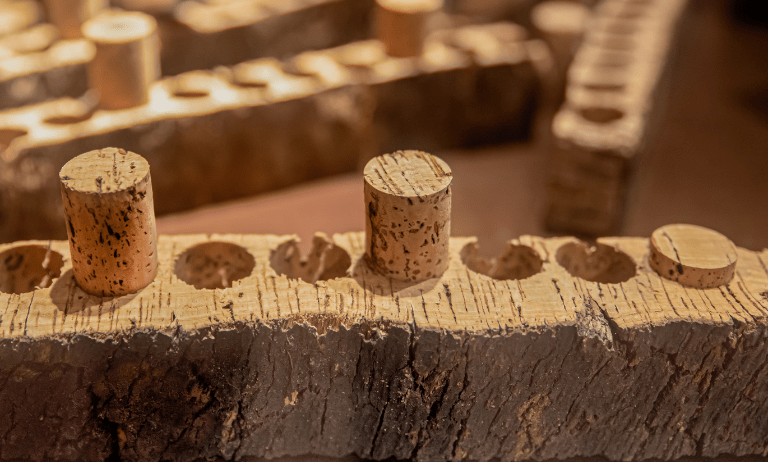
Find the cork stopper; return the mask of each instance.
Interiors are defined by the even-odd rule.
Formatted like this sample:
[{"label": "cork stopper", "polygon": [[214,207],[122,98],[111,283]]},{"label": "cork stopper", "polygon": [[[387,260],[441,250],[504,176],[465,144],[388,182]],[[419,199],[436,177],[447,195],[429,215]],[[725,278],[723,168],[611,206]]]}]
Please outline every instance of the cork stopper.
[{"label": "cork stopper", "polygon": [[650,242],[650,266],[661,276],[686,286],[702,289],[711,288],[726,284],[733,278],[738,257],[735,245],[728,238],[717,232],[700,226],[681,224],[673,224],[659,228],[653,232]]},{"label": "cork stopper", "polygon": [[159,47],[156,21],[152,16],[138,12],[108,11],[86,22],[82,28],[84,37],[94,42],[96,47],[96,53],[88,68],[89,86],[99,92],[99,107],[108,110],[123,109],[138,106],[148,102],[150,85],[160,76]]},{"label": "cork stopper", "polygon": [[44,4],[49,22],[56,26],[62,39],[75,39],[83,37],[81,28],[84,23],[104,10],[108,7],[108,0],[45,0]]},{"label": "cork stopper", "polygon": [[369,161],[364,170],[364,192],[367,217],[366,224],[366,259],[371,267],[381,273],[394,279],[417,282],[438,277],[448,268],[450,258],[449,251],[452,173],[450,167],[442,160],[425,152],[409,150],[382,155]]},{"label": "cork stopper", "polygon": [[156,232],[153,199],[149,166],[146,160],[137,154],[116,148],[106,148],[81,154],[68,162],[61,170],[62,196],[75,280],[84,291],[97,296],[116,296],[134,293],[151,283],[157,271]]},{"label": "cork stopper", "polygon": [[387,54],[394,57],[409,57],[420,56],[423,50],[424,42],[427,33],[429,17],[443,8],[443,0],[376,0],[376,25],[378,37],[383,43]]}]

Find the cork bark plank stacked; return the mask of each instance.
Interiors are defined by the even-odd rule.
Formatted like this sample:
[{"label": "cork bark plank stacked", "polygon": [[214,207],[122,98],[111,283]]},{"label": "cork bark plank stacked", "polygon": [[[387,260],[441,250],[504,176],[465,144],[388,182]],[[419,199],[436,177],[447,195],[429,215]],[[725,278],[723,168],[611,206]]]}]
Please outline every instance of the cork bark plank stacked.
[{"label": "cork bark plank stacked", "polygon": [[655,129],[660,122],[665,74],[674,51],[679,25],[683,19],[687,2],[683,0],[664,2],[637,2],[630,0],[603,0],[596,5],[581,44],[568,71],[564,103],[552,122],[552,142],[548,192],[547,227],[552,230],[593,236],[608,235],[618,232],[621,225],[628,186],[634,166],[652,138]]},{"label": "cork bark plank stacked", "polygon": [[485,26],[471,26],[442,32],[426,42],[419,57],[395,58],[385,55],[380,41],[357,42],[333,49],[303,53],[286,62],[267,59],[251,61],[220,72],[199,71],[161,80],[149,87],[147,104],[119,110],[97,110],[85,101],[62,100],[0,112],[0,145],[7,148],[0,161],[1,239],[6,242],[24,237],[63,236],[62,217],[55,181],[56,171],[76,154],[107,146],[120,146],[131,151],[145,153],[156,173],[157,212],[167,213],[227,199],[242,197],[324,176],[350,171],[373,155],[405,146],[427,149],[471,145],[479,142],[527,137],[540,82],[535,66],[542,46],[538,41],[526,40],[524,30],[510,23]]},{"label": "cork bark plank stacked", "polygon": [[[369,38],[373,8],[373,0],[324,0],[308,2],[282,0],[273,2],[245,1],[216,4],[193,2],[146,2],[126,0],[114,5],[129,10],[147,11],[157,19],[159,36],[163,44],[161,58],[163,75],[170,76],[199,69],[209,69],[219,66],[229,66],[252,59],[269,56],[285,58],[307,50],[317,50]],[[1,7],[9,9],[8,30],[0,30],[0,108],[10,108],[62,97],[81,97],[88,89],[85,75],[94,55],[93,46],[82,38],[80,27],[90,18],[104,12],[107,7],[105,0],[52,0],[44,2],[49,23],[40,24],[44,10],[34,2],[16,2]],[[39,43],[38,48],[30,48],[29,43]]]},{"label": "cork bark plank stacked", "polygon": [[[109,220],[72,229],[68,241],[28,241],[0,246],[0,317],[0,458],[87,460],[193,460],[203,457],[273,457],[308,454],[427,460],[521,460],[599,455],[613,460],[670,459],[688,456],[767,454],[768,250],[757,252],[735,247],[725,236],[691,225],[667,225],[645,238],[602,238],[592,245],[570,238],[519,237],[495,260],[478,257],[476,240],[439,234],[440,244],[419,255],[419,266],[438,270],[436,278],[394,271],[409,264],[383,258],[388,250],[369,232],[316,237],[309,257],[302,260],[292,235],[205,235],[159,236],[155,246],[121,229],[109,234],[141,255],[158,258],[156,278],[138,291],[95,296],[81,289],[75,273],[86,274],[92,264],[70,257],[71,249],[111,250],[114,244],[78,240],[83,228],[111,229]],[[404,151],[371,160],[365,173],[371,228],[383,209],[449,194],[453,171],[430,154]],[[126,170],[134,154],[103,148],[70,161],[94,164],[93,170],[66,168],[61,174],[64,194],[77,204],[91,201],[68,191],[87,191],[102,197],[105,217],[147,198],[120,194],[145,183],[143,169]],[[390,230],[387,248],[411,242],[395,223],[377,228]],[[443,200],[418,216],[443,220],[450,201]],[[114,171],[128,181],[112,181],[109,163],[91,162],[93,155],[113,156]],[[108,177],[117,189],[92,191]],[[445,270],[433,257],[448,258]],[[142,272],[141,265],[129,265],[128,272]],[[417,222],[405,220],[410,228],[420,230]]]}]

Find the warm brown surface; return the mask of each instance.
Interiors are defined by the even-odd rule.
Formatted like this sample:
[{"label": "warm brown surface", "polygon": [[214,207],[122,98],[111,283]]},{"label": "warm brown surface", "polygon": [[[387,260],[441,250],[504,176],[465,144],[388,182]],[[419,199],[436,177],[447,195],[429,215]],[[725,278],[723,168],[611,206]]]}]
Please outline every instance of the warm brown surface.
[{"label": "warm brown surface", "polygon": [[[67,242],[27,241],[24,256],[39,263],[35,273],[4,252],[20,252],[20,245],[0,245],[0,272],[11,276],[0,283],[0,306],[0,459],[65,460],[189,460],[216,455],[228,457],[316,454],[433,461],[502,459],[518,461],[596,455],[612,460],[675,459],[683,455],[762,454],[765,450],[768,383],[766,314],[768,310],[768,252],[740,250],[733,282],[701,291],[662,278],[647,265],[648,238],[603,238],[594,249],[572,238],[523,237],[500,258],[501,272],[473,261],[473,272],[465,262],[473,238],[451,238],[449,268],[437,277],[416,284],[384,278],[365,264],[363,232],[335,235],[331,241],[318,240],[318,260],[332,263],[312,281],[299,265],[280,265],[300,256],[293,250],[274,258],[292,237],[271,235],[159,236],[157,278],[140,292],[120,297],[89,296],[73,283]],[[47,277],[52,286],[29,290]]]},{"label": "warm brown surface", "polygon": [[[674,222],[698,224],[721,232],[740,246],[755,249],[768,248],[768,154],[768,114],[765,108],[768,67],[768,30],[735,23],[720,2],[694,2],[683,27],[680,49],[674,58],[664,117],[658,135],[639,164],[638,173],[632,185],[623,234],[648,236],[658,227]],[[478,235],[481,245],[480,252],[489,255],[500,252],[507,240],[522,234],[542,234],[542,201],[545,161],[545,137],[539,135],[536,142],[479,149],[468,152],[432,152],[445,160],[454,171],[452,235]],[[159,232],[258,232],[297,233],[307,241],[316,230],[329,233],[363,229],[362,181],[357,174],[315,183],[233,204],[197,211],[189,215],[159,219]]]}]

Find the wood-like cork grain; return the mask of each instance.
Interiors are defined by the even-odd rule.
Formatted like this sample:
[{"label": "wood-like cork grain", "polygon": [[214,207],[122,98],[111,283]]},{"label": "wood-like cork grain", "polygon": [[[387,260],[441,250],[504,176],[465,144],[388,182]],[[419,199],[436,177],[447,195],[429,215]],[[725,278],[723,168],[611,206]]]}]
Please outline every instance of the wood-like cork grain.
[{"label": "wood-like cork grain", "polygon": [[[600,248],[564,246],[580,244],[573,238],[522,237],[499,260],[509,268],[486,277],[484,265],[464,265],[471,238],[451,238],[449,269],[439,278],[415,284],[386,278],[366,266],[364,234],[333,235],[332,244],[318,246],[321,261],[325,252],[342,250],[351,256],[347,276],[305,283],[290,267],[276,271],[270,263],[274,251],[294,237],[233,235],[161,236],[158,243],[159,265],[157,278],[140,292],[120,297],[94,297],[79,290],[71,278],[71,259],[66,242],[26,242],[0,246],[0,255],[12,247],[37,245],[61,254],[65,263],[50,287],[0,295],[0,459],[58,460],[191,460],[204,457],[274,457],[309,454],[426,460],[535,460],[599,455],[613,460],[675,459],[687,455],[765,455],[768,438],[768,253],[737,248],[738,260],[731,283],[711,289],[693,289],[660,277],[648,264],[649,238],[604,238]],[[253,256],[253,271],[223,289],[198,289],[179,279],[173,268],[181,256],[210,242],[226,242]],[[239,276],[241,256],[228,274],[224,253],[211,254],[223,275]],[[610,268],[622,268],[621,278],[610,283],[598,282]],[[525,264],[525,273],[510,267],[516,259]]]}]

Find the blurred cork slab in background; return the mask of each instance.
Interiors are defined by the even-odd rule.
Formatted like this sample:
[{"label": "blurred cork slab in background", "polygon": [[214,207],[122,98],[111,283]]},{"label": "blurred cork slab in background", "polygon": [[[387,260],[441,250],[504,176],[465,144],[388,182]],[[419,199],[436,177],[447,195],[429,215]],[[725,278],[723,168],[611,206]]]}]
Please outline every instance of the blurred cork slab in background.
[{"label": "blurred cork slab in background", "polygon": [[[694,2],[681,28],[681,39],[672,64],[663,117],[665,121],[640,162],[632,181],[622,235],[650,235],[654,229],[669,223],[692,223],[714,229],[730,237],[736,245],[752,249],[768,248],[768,166],[768,85],[765,76],[768,72],[768,27],[740,20],[733,12],[739,2]],[[482,253],[493,254],[502,249],[506,240],[524,234],[546,235],[542,224],[548,121],[542,120],[532,141],[463,151],[434,152],[455,170],[452,234],[478,236]],[[158,218],[159,233],[192,232],[256,232],[299,233],[306,245],[315,231],[330,233],[363,229],[362,182],[358,174],[349,174],[229,204],[205,208],[190,213]]]}]

